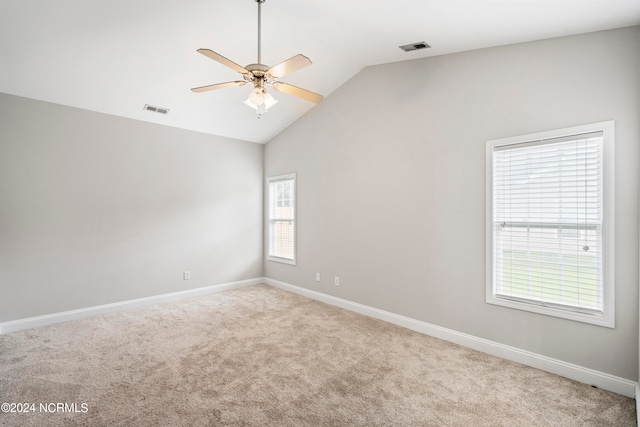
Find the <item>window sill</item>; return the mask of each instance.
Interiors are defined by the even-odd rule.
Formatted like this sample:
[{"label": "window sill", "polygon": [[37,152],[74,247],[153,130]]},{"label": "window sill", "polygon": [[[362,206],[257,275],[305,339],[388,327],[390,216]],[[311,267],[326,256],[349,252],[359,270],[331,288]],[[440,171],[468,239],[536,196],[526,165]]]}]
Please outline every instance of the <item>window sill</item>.
[{"label": "window sill", "polygon": [[267,261],[271,261],[280,263],[292,265],[296,265],[296,261],[295,259],[293,260],[285,258],[274,257],[272,256],[268,256],[267,259]]},{"label": "window sill", "polygon": [[501,306],[536,313],[544,315],[566,319],[610,328],[615,328],[615,321],[611,315],[607,316],[606,313],[602,315],[591,314],[567,310],[522,302],[510,300],[488,295],[486,299],[486,303]]}]

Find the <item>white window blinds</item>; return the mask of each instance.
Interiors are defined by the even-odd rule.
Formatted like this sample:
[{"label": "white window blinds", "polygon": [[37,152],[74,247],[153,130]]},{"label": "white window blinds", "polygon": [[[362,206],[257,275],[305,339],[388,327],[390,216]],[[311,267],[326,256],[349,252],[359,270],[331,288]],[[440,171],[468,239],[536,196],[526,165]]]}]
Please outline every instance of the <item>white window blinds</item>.
[{"label": "white window blinds", "polygon": [[268,259],[287,263],[291,264],[295,264],[295,207],[296,203],[295,198],[295,174],[291,174],[268,178]]},{"label": "white window blinds", "polygon": [[595,314],[603,313],[603,241],[602,237],[603,215],[603,132],[593,132],[573,136],[506,145],[493,146],[493,291],[495,297],[569,310]]}]

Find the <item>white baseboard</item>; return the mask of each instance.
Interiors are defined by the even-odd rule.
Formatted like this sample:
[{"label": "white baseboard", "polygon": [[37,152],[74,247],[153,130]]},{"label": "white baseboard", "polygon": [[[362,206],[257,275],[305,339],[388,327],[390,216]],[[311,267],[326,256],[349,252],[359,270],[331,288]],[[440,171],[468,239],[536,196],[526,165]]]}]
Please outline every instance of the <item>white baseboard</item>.
[{"label": "white baseboard", "polygon": [[339,298],[265,277],[263,282],[274,287],[314,299],[335,306],[394,324],[431,336],[519,363],[613,392],[629,397],[635,397],[638,384],[636,382],[534,353],[473,336],[389,312]]},{"label": "white baseboard", "polygon": [[264,278],[255,278],[245,280],[215,285],[182,291],[125,301],[97,306],[74,310],[0,323],[0,335],[12,332],[45,326],[52,324],[120,311],[191,297],[229,290],[264,283]]},{"label": "white baseboard", "polygon": [[637,382],[635,388],[635,397],[636,405],[637,421],[637,425],[639,425],[640,427],[640,406],[639,402],[640,396],[640,386]]}]

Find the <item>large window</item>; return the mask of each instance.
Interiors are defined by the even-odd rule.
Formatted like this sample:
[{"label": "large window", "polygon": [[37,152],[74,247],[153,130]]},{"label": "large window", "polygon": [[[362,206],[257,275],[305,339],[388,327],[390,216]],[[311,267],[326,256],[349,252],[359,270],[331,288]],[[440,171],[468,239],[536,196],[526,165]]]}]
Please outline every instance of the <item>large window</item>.
[{"label": "large window", "polygon": [[487,142],[487,302],[491,303],[610,327],[614,327],[613,243],[613,121],[555,131],[491,141]]},{"label": "large window", "polygon": [[295,218],[296,202],[295,198],[296,194],[295,188],[296,174],[289,174],[268,178],[268,255],[266,259],[296,265],[295,250]]}]

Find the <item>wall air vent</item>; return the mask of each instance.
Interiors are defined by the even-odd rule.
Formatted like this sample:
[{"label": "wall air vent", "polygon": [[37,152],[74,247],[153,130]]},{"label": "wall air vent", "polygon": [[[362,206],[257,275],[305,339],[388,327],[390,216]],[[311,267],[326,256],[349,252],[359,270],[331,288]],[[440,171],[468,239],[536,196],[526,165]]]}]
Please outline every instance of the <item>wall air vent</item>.
[{"label": "wall air vent", "polygon": [[418,43],[413,43],[401,46],[399,46],[403,51],[407,52],[428,48],[432,47],[431,46],[424,42],[416,42]]},{"label": "wall air vent", "polygon": [[145,103],[144,110],[149,111],[155,112],[166,115],[170,110],[166,108],[154,106],[146,104]]}]

